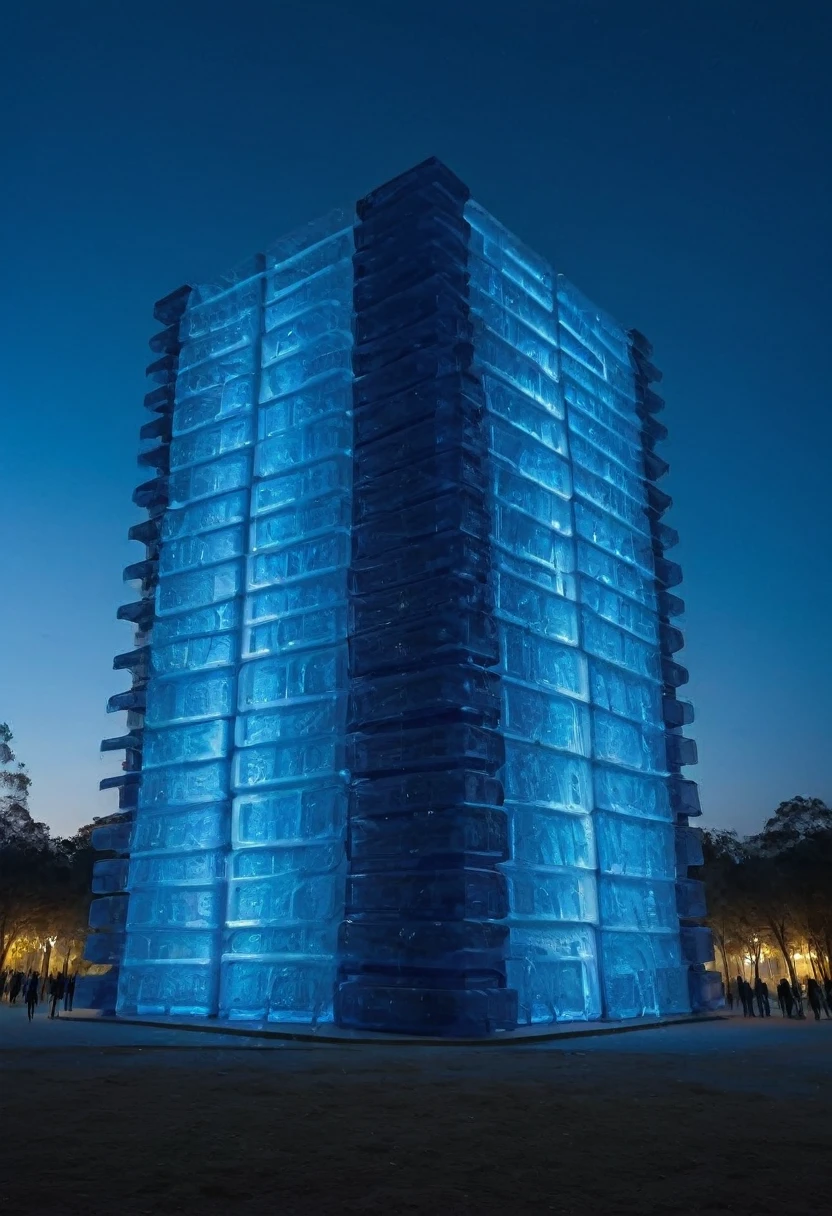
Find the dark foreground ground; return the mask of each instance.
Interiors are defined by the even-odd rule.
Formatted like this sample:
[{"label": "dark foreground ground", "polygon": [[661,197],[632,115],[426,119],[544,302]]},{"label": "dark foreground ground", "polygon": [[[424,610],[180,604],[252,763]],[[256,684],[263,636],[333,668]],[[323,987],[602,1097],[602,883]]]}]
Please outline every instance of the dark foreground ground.
[{"label": "dark foreground ground", "polygon": [[829,1211],[832,1134],[832,1022],[724,1021],[535,1045],[455,1049],[426,1047],[290,1044],[123,1026],[46,1021],[41,1010],[30,1028],[23,1009],[0,1006],[0,1212],[134,1216],[141,1214],[332,1213],[515,1216],[527,1213],[803,1213]]}]

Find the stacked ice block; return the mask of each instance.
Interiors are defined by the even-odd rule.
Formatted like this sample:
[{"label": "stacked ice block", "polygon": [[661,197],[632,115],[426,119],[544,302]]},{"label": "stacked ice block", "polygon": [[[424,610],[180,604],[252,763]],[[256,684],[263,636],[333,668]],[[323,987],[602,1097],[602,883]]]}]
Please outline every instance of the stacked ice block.
[{"label": "stacked ice block", "polygon": [[469,271],[477,367],[485,391],[495,612],[500,649],[501,731],[505,741],[504,782],[511,858],[501,867],[507,880],[510,931],[507,958],[508,981],[517,990],[522,1023],[593,1018],[600,1014],[595,937],[597,914],[587,662],[581,650],[576,595],[571,476],[563,394],[559,380],[559,358],[552,269],[475,204],[469,202],[465,212],[471,226]]},{"label": "stacked ice block", "polygon": [[453,176],[432,165],[373,193],[360,207],[356,232],[355,479],[350,653],[351,862],[339,1001],[339,1018],[348,1025],[399,1030],[479,1033],[515,1022],[515,995],[506,985],[504,960],[506,884],[497,864],[507,856],[506,825],[499,779],[504,746],[499,732],[498,654],[492,607],[482,389],[472,371],[472,331],[467,305],[467,226],[462,212],[468,193]]},{"label": "stacked ice block", "polygon": [[350,558],[352,459],[352,214],[337,213],[279,243],[267,253],[263,290],[263,328],[257,432],[245,589],[233,783],[234,794],[221,1012],[231,1017],[307,1022],[331,1020],[336,974],[337,935],[344,908],[347,783],[345,741],[347,686],[347,576]]},{"label": "stacked ice block", "polygon": [[599,959],[607,1017],[617,1018],[682,1011],[689,1008],[686,975],[680,958],[678,913],[676,906],[673,813],[670,805],[662,712],[661,675],[654,561],[645,497],[644,465],[628,336],[560,277],[557,290],[558,334],[572,465],[581,646],[587,656],[592,719],[592,746],[600,926]]},{"label": "stacked ice block", "polygon": [[128,734],[104,744],[126,749],[125,773],[113,779],[132,834],[96,871],[89,958],[114,963],[122,1011],[340,1024],[374,1030],[482,1034],[523,1023],[667,1013],[714,1003],[701,888],[687,870],[698,862],[696,786],[681,775],[696,746],[681,733],[693,712],[675,693],[688,676],[677,661],[680,570],[665,555],[677,538],[660,517],[671,501],[654,483],[668,468],[654,449],[663,436],[648,343],[604,316],[469,198],[468,189],[438,161],[427,161],[342,211],[289,237],[230,276],[160,301],[147,426],[140,461],[158,472],[133,497],[150,517],[130,530],[147,554],[125,572],[142,596],[119,613],[137,625],[136,647],[115,660],[134,677],[109,707],[128,710]]},{"label": "stacked ice block", "polygon": [[162,522],[140,797],[131,850],[128,930],[119,1004],[120,1012],[212,1015],[217,1012],[218,968],[226,904],[225,875],[238,656],[255,416],[255,393],[259,348],[259,266],[256,261],[231,277],[193,290],[180,323],[181,346],[172,419],[168,504]]}]

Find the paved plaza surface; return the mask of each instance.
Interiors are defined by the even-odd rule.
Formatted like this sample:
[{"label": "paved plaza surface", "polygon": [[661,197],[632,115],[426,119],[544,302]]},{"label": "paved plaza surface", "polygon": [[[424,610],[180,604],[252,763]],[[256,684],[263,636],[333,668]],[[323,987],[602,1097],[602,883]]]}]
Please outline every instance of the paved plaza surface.
[{"label": "paved plaza surface", "polygon": [[614,1035],[491,1047],[416,1047],[399,1044],[323,1044],[62,1019],[50,1022],[41,1007],[30,1026],[24,1008],[0,1004],[0,1212],[136,1216],[146,1213],[253,1213],[474,1214],[576,1213],[816,1213],[828,1209],[832,1139],[832,1022],[722,1019]]}]

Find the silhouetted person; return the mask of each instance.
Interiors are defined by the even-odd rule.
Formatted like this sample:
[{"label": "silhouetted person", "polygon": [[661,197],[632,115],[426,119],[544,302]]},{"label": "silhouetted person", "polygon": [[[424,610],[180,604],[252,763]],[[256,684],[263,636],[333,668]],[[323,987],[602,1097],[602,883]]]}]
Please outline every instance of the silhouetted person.
[{"label": "silhouetted person", "polygon": [[54,1019],[56,1015],[57,1004],[63,999],[65,988],[65,978],[61,972],[51,980],[50,985],[51,1007],[49,1016]]},{"label": "silhouetted person", "polygon": [[76,975],[73,974],[66,977],[64,997],[64,1010],[71,1012],[72,1010],[76,979]]},{"label": "silhouetted person", "polygon": [[771,1012],[768,988],[767,983],[758,977],[755,984],[755,992],[761,1017],[770,1017]]},{"label": "silhouetted person", "polygon": [[823,987],[827,1008],[832,1010],[832,979],[825,977],[823,983]]},{"label": "silhouetted person", "polygon": [[38,973],[33,973],[27,981],[25,991],[28,1019],[29,1021],[33,1020],[35,1008],[38,1003],[39,978]]},{"label": "silhouetted person", "polygon": [[792,1016],[794,1002],[793,997],[789,983],[787,979],[782,978],[777,986],[778,1000],[782,1015],[791,1018]]},{"label": "silhouetted person", "polygon": [[7,980],[7,974],[4,970],[0,975],[0,999],[1,1001],[5,992]]},{"label": "silhouetted person", "polygon": [[807,979],[807,1000],[814,1013],[815,1020],[820,1020],[821,1012],[821,993],[817,981],[811,977]]},{"label": "silhouetted person", "polygon": [[799,982],[795,980],[791,985],[791,990],[794,1002],[795,1014],[798,1019],[803,1019],[805,1016],[803,1008],[803,999]]},{"label": "silhouetted person", "polygon": [[726,981],[725,988],[725,996],[726,1002],[730,1011],[733,1011],[734,1003],[734,997],[731,979]]},{"label": "silhouetted person", "polygon": [[747,1005],[744,988],[744,981],[742,977],[738,975],[736,980],[737,992],[737,996],[742,1008],[744,1016],[747,1016]]},{"label": "silhouetted person", "polygon": [[830,1017],[830,1004],[828,1000],[827,995],[825,980],[818,981],[818,992],[823,1011],[828,1019]]},{"label": "silhouetted person", "polygon": [[754,990],[749,982],[744,981],[744,989],[748,1015],[753,1018],[755,1016],[754,1005]]},{"label": "silhouetted person", "polygon": [[9,994],[9,1003],[14,1005],[21,990],[23,979],[22,973],[18,971],[13,974],[10,985]]}]

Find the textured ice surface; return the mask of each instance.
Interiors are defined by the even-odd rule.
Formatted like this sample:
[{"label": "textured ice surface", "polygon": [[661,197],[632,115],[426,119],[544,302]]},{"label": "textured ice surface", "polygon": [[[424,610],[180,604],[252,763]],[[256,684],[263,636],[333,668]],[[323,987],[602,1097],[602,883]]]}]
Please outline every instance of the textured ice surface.
[{"label": "textured ice surface", "polygon": [[[227,900],[226,878],[231,768],[241,599],[245,580],[246,527],[249,506],[262,284],[255,275],[213,301],[210,288],[193,293],[179,330],[185,336],[179,358],[171,451],[170,507],[163,522],[156,607],[159,624],[154,636],[152,674],[148,690],[143,778],[134,831],[129,878],[130,913],[120,996],[122,1010],[206,1013],[216,1011],[219,954]],[[169,965],[171,959],[199,959],[199,969]],[[174,954],[168,929],[177,930]]]},{"label": "textured ice surface", "polygon": [[[352,474],[351,355],[353,242],[349,218],[335,216],[333,230],[311,228],[270,254],[265,283],[266,305],[249,544],[243,599],[244,620],[232,784],[236,793],[228,874],[227,925],[235,930],[225,942],[221,972],[220,1009],[229,1016],[315,1022],[331,1018],[337,966],[337,929],[344,916],[346,813],[345,741],[348,679],[346,646]],[[260,937],[235,931],[241,925],[275,930]]]},{"label": "textured ice surface", "polygon": [[695,746],[672,731],[690,719],[670,689],[687,674],[669,658],[683,640],[670,621],[682,608],[663,588],[680,574],[662,555],[678,538],[657,518],[669,500],[644,480],[665,468],[651,446],[665,432],[645,412],[643,357],[634,340],[477,205],[444,169],[420,168],[346,210],[298,230],[231,274],[193,289],[177,330],[156,339],[158,388],[147,403],[159,416],[146,442],[167,447],[170,468],[139,495],[155,511],[143,576],[154,590],[154,612],[142,608],[136,686],[112,699],[142,736],[142,779],[130,839],[130,857],[97,863],[91,956],[109,962],[124,939],[119,1005],[124,1012],[175,1013],[448,1031],[689,1009],[687,970],[709,958],[708,936],[691,923],[704,915],[701,887],[685,875],[701,856],[685,817],[699,806],[679,777]]},{"label": "textured ice surface", "polygon": [[[507,981],[517,989],[520,1020],[530,1022],[598,1016],[599,1004],[594,938],[598,912],[592,820],[591,771],[587,762],[575,759],[592,755],[587,661],[577,648],[579,631],[571,574],[576,566],[572,489],[557,351],[556,322],[551,307],[525,269],[519,284],[516,266],[529,262],[512,237],[482,213],[469,207],[471,225],[483,227],[482,263],[474,259],[472,306],[481,328],[475,351],[483,363],[489,449],[492,465],[492,542],[511,555],[504,571],[498,567],[496,604],[502,663],[501,725],[506,737],[504,780],[512,859],[505,864],[511,923]],[[548,926],[569,925],[553,950]],[[532,376],[520,354],[534,359],[538,371]],[[539,263],[542,280],[551,284],[551,270]]]},{"label": "textured ice surface", "polygon": [[[594,821],[599,869],[600,948],[606,1013],[612,1018],[687,1009],[687,981],[679,954],[673,827],[666,778],[667,767],[660,685],[661,673],[650,526],[646,512],[642,450],[628,337],[561,278],[558,283],[559,339],[572,461],[582,647],[588,652],[593,744]],[[643,935],[659,929],[666,937]]]}]

